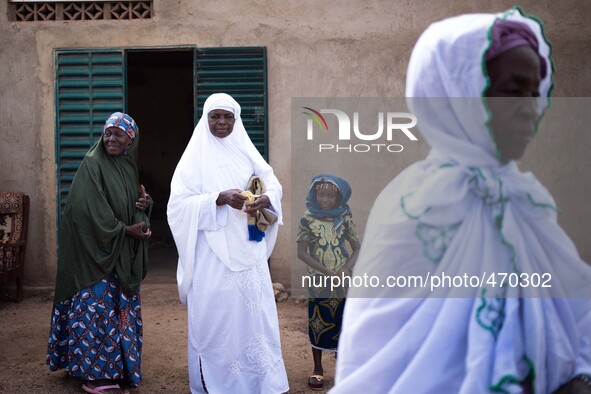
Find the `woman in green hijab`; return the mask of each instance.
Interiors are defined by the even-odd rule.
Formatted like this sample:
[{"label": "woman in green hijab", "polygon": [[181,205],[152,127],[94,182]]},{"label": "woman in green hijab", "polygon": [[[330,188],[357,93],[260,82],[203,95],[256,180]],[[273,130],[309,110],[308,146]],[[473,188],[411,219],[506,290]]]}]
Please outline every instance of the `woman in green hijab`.
[{"label": "woman in green hijab", "polygon": [[73,181],[61,222],[58,265],[54,304],[48,345],[47,362],[51,370],[69,369],[70,375],[84,379],[83,390],[90,393],[123,393],[116,381],[120,380],[135,388],[141,381],[142,322],[139,292],[139,285],[146,273],[148,240],[151,234],[148,217],[152,204],[151,198],[139,182],[137,163],[138,143],[138,127],[129,115],[118,112],[107,118],[102,137],[86,154]]}]

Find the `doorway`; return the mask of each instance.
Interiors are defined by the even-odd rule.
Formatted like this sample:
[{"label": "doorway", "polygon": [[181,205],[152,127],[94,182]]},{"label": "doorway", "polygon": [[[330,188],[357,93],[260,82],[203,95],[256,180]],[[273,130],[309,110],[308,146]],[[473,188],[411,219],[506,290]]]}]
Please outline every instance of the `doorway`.
[{"label": "doorway", "polygon": [[128,112],[137,122],[141,138],[138,164],[140,181],[154,200],[151,218],[152,236],[150,242],[150,274],[147,279],[170,279],[170,271],[176,267],[177,254],[172,235],[167,223],[166,208],[170,192],[170,184],[175,168],[191,137],[194,126],[194,110],[193,49],[180,50],[128,50],[126,54],[127,58],[127,104]]},{"label": "doorway", "polygon": [[[221,47],[203,48],[186,46],[163,48],[65,48],[56,50],[55,77],[56,130],[55,130],[57,197],[56,201],[58,238],[61,218],[73,179],[88,149],[101,137],[105,117],[116,111],[128,112],[137,122],[141,136],[138,162],[140,179],[154,199],[151,225],[153,233],[150,243],[150,266],[159,267],[158,261],[164,260],[175,268],[177,259],[176,249],[166,219],[166,208],[170,191],[170,182],[177,164],[192,134],[196,119],[207,97],[213,93],[224,92],[232,95],[242,106],[241,117],[251,139],[262,155],[267,159],[268,149],[267,59],[266,47]],[[152,268],[148,279],[155,277]]]}]

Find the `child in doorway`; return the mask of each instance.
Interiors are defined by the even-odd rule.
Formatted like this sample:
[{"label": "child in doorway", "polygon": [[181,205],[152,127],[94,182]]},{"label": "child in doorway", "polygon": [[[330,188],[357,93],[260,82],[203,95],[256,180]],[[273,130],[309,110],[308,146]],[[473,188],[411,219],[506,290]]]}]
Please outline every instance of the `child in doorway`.
[{"label": "child in doorway", "polygon": [[[351,189],[347,181],[334,175],[323,174],[313,177],[306,199],[307,210],[301,219],[297,239],[297,257],[308,265],[308,272],[312,277],[312,283],[322,283],[321,279],[314,282],[314,276],[350,276],[360,248],[360,244],[351,212],[347,203],[351,195]],[[314,366],[313,374],[308,378],[308,388],[315,390],[324,389],[322,359],[322,351],[336,352],[340,333],[345,302],[345,288],[332,290],[320,287],[310,287],[308,307],[309,327],[308,331],[312,347]],[[350,257],[345,243],[348,242],[352,252]]]}]

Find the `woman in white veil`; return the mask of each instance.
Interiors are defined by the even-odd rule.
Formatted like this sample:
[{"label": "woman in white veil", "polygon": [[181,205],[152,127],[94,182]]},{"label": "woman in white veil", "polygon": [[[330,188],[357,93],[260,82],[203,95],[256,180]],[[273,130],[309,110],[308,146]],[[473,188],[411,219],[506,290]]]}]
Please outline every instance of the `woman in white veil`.
[{"label": "woman in white veil", "polygon": [[[419,129],[432,148],[427,158],[414,164],[397,176],[380,194],[371,211],[354,275],[380,276],[383,284],[388,276],[411,275],[422,278],[471,277],[484,281],[454,282],[438,288],[395,289],[386,287],[373,289],[352,288],[349,293],[339,345],[336,384],[330,394],[351,393],[549,393],[560,391],[591,393],[591,303],[589,297],[591,270],[580,258],[574,246],[557,222],[553,198],[531,173],[521,173],[516,163],[535,133],[551,92],[553,71],[549,48],[540,22],[524,15],[519,8],[504,13],[462,15],[432,24],[417,41],[408,66],[407,94],[410,110],[417,116]],[[551,278],[551,288],[542,288],[530,281],[537,278]],[[503,273],[519,279],[499,285]]]},{"label": "woman in white veil", "polygon": [[[282,188],[271,168],[262,157],[248,137],[241,119],[241,107],[230,95],[220,93],[211,95],[204,104],[203,114],[183,155],[176,168],[171,184],[171,194],[167,210],[168,222],[173,234],[179,255],[177,279],[181,302],[187,304],[189,330],[188,335],[190,384],[192,393],[282,393],[288,390],[287,378],[281,352],[277,311],[267,262],[275,243],[278,225],[282,224],[281,204]],[[263,239],[249,240],[248,216],[264,208],[271,210],[278,220],[266,230]],[[258,176],[264,183],[266,190],[251,203],[241,192],[246,190],[251,176]]]}]

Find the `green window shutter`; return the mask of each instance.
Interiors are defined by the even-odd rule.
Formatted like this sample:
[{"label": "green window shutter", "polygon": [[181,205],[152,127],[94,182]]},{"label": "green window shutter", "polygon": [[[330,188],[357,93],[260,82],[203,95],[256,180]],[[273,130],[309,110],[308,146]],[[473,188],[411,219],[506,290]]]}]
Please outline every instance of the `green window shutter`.
[{"label": "green window shutter", "polygon": [[100,138],[105,120],[111,113],[125,110],[125,100],[124,55],[122,50],[112,49],[101,49],[99,50],[59,50],[55,51],[56,75],[55,84],[56,128],[56,141],[58,224],[75,174],[84,156],[92,145]]},{"label": "green window shutter", "polygon": [[195,70],[196,122],[200,118],[205,100],[213,93],[228,93],[241,105],[241,116],[245,127],[252,141],[264,158],[268,160],[267,71],[266,47],[223,47],[221,48],[197,48],[195,54]]}]

